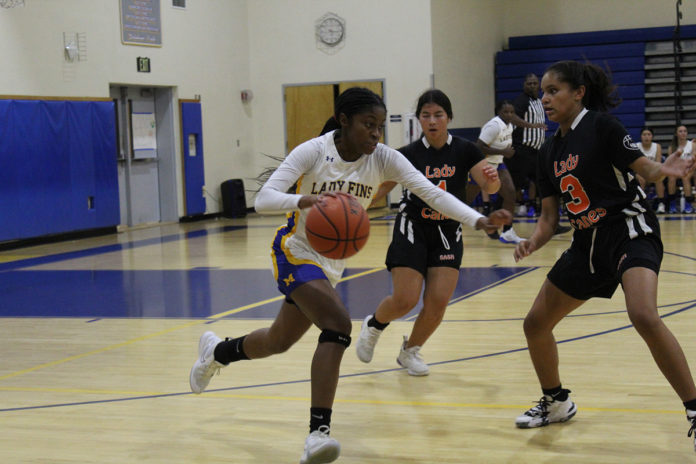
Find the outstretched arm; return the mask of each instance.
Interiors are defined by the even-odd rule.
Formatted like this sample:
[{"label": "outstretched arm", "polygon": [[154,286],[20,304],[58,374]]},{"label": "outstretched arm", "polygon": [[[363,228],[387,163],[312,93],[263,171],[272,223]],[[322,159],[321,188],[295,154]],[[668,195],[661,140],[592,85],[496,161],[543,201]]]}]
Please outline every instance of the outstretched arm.
[{"label": "outstretched arm", "polygon": [[667,176],[677,177],[681,178],[689,176],[695,171],[696,165],[693,158],[685,159],[681,158],[682,150],[678,150],[668,156],[664,163],[660,163],[651,160],[646,157],[642,156],[629,165],[631,169],[649,182],[659,182]]},{"label": "outstretched arm", "polygon": [[398,183],[391,181],[386,181],[379,185],[378,190],[374,196],[371,201],[371,205],[374,204],[382,198],[386,196]]},{"label": "outstretched arm", "polygon": [[495,149],[491,147],[481,139],[478,139],[476,143],[477,146],[481,151],[484,155],[502,155],[506,158],[511,158],[515,152],[512,146],[502,149]]},{"label": "outstretched arm", "polygon": [[544,130],[548,129],[545,123],[529,123],[520,117],[516,114],[513,114],[510,122],[514,125],[518,127],[529,128],[543,128]]}]

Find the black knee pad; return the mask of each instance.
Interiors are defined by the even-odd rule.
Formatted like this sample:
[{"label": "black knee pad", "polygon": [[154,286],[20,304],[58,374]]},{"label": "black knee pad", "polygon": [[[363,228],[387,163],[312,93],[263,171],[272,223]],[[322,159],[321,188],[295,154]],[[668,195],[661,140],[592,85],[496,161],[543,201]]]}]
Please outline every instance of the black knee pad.
[{"label": "black knee pad", "polygon": [[327,329],[323,329],[319,337],[319,343],[331,342],[340,344],[346,347],[350,346],[351,342],[351,336],[335,331]]}]

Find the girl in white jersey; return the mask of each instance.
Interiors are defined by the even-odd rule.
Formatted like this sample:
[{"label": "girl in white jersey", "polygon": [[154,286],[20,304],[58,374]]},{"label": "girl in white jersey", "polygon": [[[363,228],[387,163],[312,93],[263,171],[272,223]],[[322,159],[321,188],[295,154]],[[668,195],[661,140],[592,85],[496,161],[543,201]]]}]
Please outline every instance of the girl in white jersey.
[{"label": "girl in white jersey", "polygon": [[310,433],[306,440],[300,464],[328,463],[338,459],[340,444],[329,435],[331,415],[343,353],[351,341],[352,320],[335,287],[345,267],[345,260],[331,260],[316,253],[307,242],[304,225],[308,208],[330,195],[347,194],[355,196],[362,205],[367,207],[382,181],[392,180],[405,186],[439,211],[477,229],[494,230],[512,218],[497,215],[488,219],[429,181],[400,153],[379,142],[387,114],[382,98],[366,88],[353,88],[345,91],[336,99],[334,114],[336,130],[306,142],[294,149],[274,172],[258,193],[255,203],[256,211],[262,213],[287,212],[287,224],[279,228],[271,247],[274,274],[280,290],[286,297],[274,322],[270,327],[257,330],[239,338],[222,340],[211,332],[204,333],[199,342],[199,357],[191,370],[190,383],[193,393],[203,392],[216,371],[234,361],[267,357],[287,350],[302,337],[314,323],[321,331],[311,367]]},{"label": "girl in white jersey", "polygon": [[[680,208],[676,201],[677,178],[673,177],[669,177],[668,182],[668,189],[670,204],[670,213],[675,213],[679,212],[687,214],[693,213],[693,208],[692,204],[694,200],[692,193],[692,176],[691,175],[681,178],[685,200],[683,208]],[[696,147],[693,140],[688,140],[688,131],[685,125],[681,125],[677,127],[668,151],[671,153],[679,149],[682,151],[682,158],[686,159],[693,158]]]},{"label": "girl in white jersey", "polygon": [[[511,176],[504,163],[504,158],[511,158],[515,153],[512,144],[512,133],[514,127],[511,122],[515,112],[513,104],[508,100],[504,100],[496,104],[495,111],[496,116],[483,126],[476,144],[486,157],[487,161],[497,169],[501,184],[499,195],[503,198],[502,208],[514,214],[516,196],[515,187]],[[503,226],[503,232],[497,237],[494,233],[491,238],[498,238],[501,242],[516,244],[522,240],[516,233],[511,224]],[[484,190],[481,191],[484,207],[489,200],[489,196]]]},{"label": "girl in white jersey", "polygon": [[[649,127],[644,127],[641,131],[641,142],[638,146],[642,153],[650,160],[662,163],[662,147],[657,143],[653,142],[654,131]],[[657,199],[657,206],[655,211],[660,214],[665,213],[665,185],[663,181],[657,181],[659,182],[654,182]],[[645,190],[650,185],[645,179],[638,174],[636,176],[642,189]]]}]

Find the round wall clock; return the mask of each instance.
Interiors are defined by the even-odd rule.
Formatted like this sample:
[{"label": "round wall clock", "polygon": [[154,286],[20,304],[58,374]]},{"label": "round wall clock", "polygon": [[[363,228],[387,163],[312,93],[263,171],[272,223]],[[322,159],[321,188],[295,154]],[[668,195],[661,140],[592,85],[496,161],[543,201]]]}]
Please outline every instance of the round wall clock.
[{"label": "round wall clock", "polygon": [[315,34],[317,41],[317,46],[321,49],[327,52],[334,52],[341,48],[345,40],[346,32],[345,20],[337,15],[331,13],[327,13],[317,20],[315,24]]}]

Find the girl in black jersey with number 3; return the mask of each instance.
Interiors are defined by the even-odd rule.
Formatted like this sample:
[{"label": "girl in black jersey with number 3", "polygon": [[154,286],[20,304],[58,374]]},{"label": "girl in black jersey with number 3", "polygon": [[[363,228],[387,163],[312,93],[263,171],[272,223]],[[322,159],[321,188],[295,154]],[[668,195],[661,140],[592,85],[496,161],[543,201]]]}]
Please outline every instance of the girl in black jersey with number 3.
[{"label": "girl in black jersey with number 3", "polygon": [[543,201],[542,214],[531,237],[517,245],[513,256],[519,261],[544,245],[552,236],[558,220],[559,198],[565,203],[570,221],[575,230],[572,243],[551,269],[524,321],[524,328],[530,355],[544,394],[537,404],[516,419],[516,425],[521,428],[541,427],[553,422],[564,422],[575,415],[577,408],[569,396],[570,391],[562,388],[558,367],[558,352],[552,330],[561,319],[592,297],[610,298],[619,284],[623,287],[628,315],[633,325],[647,344],[659,368],[683,402],[691,427],[687,435],[692,435],[696,427],[696,388],[682,349],[657,312],[657,282],[663,251],[658,222],[635,178],[634,172],[650,182],[669,176],[683,177],[694,171],[693,161],[681,159],[679,151],[671,154],[663,164],[652,161],[643,155],[620,123],[605,112],[616,104],[612,98],[614,88],[603,70],[595,65],[563,60],[550,66],[542,78],[542,104],[549,119],[560,124],[559,130],[541,147],[538,172],[538,187]]}]

